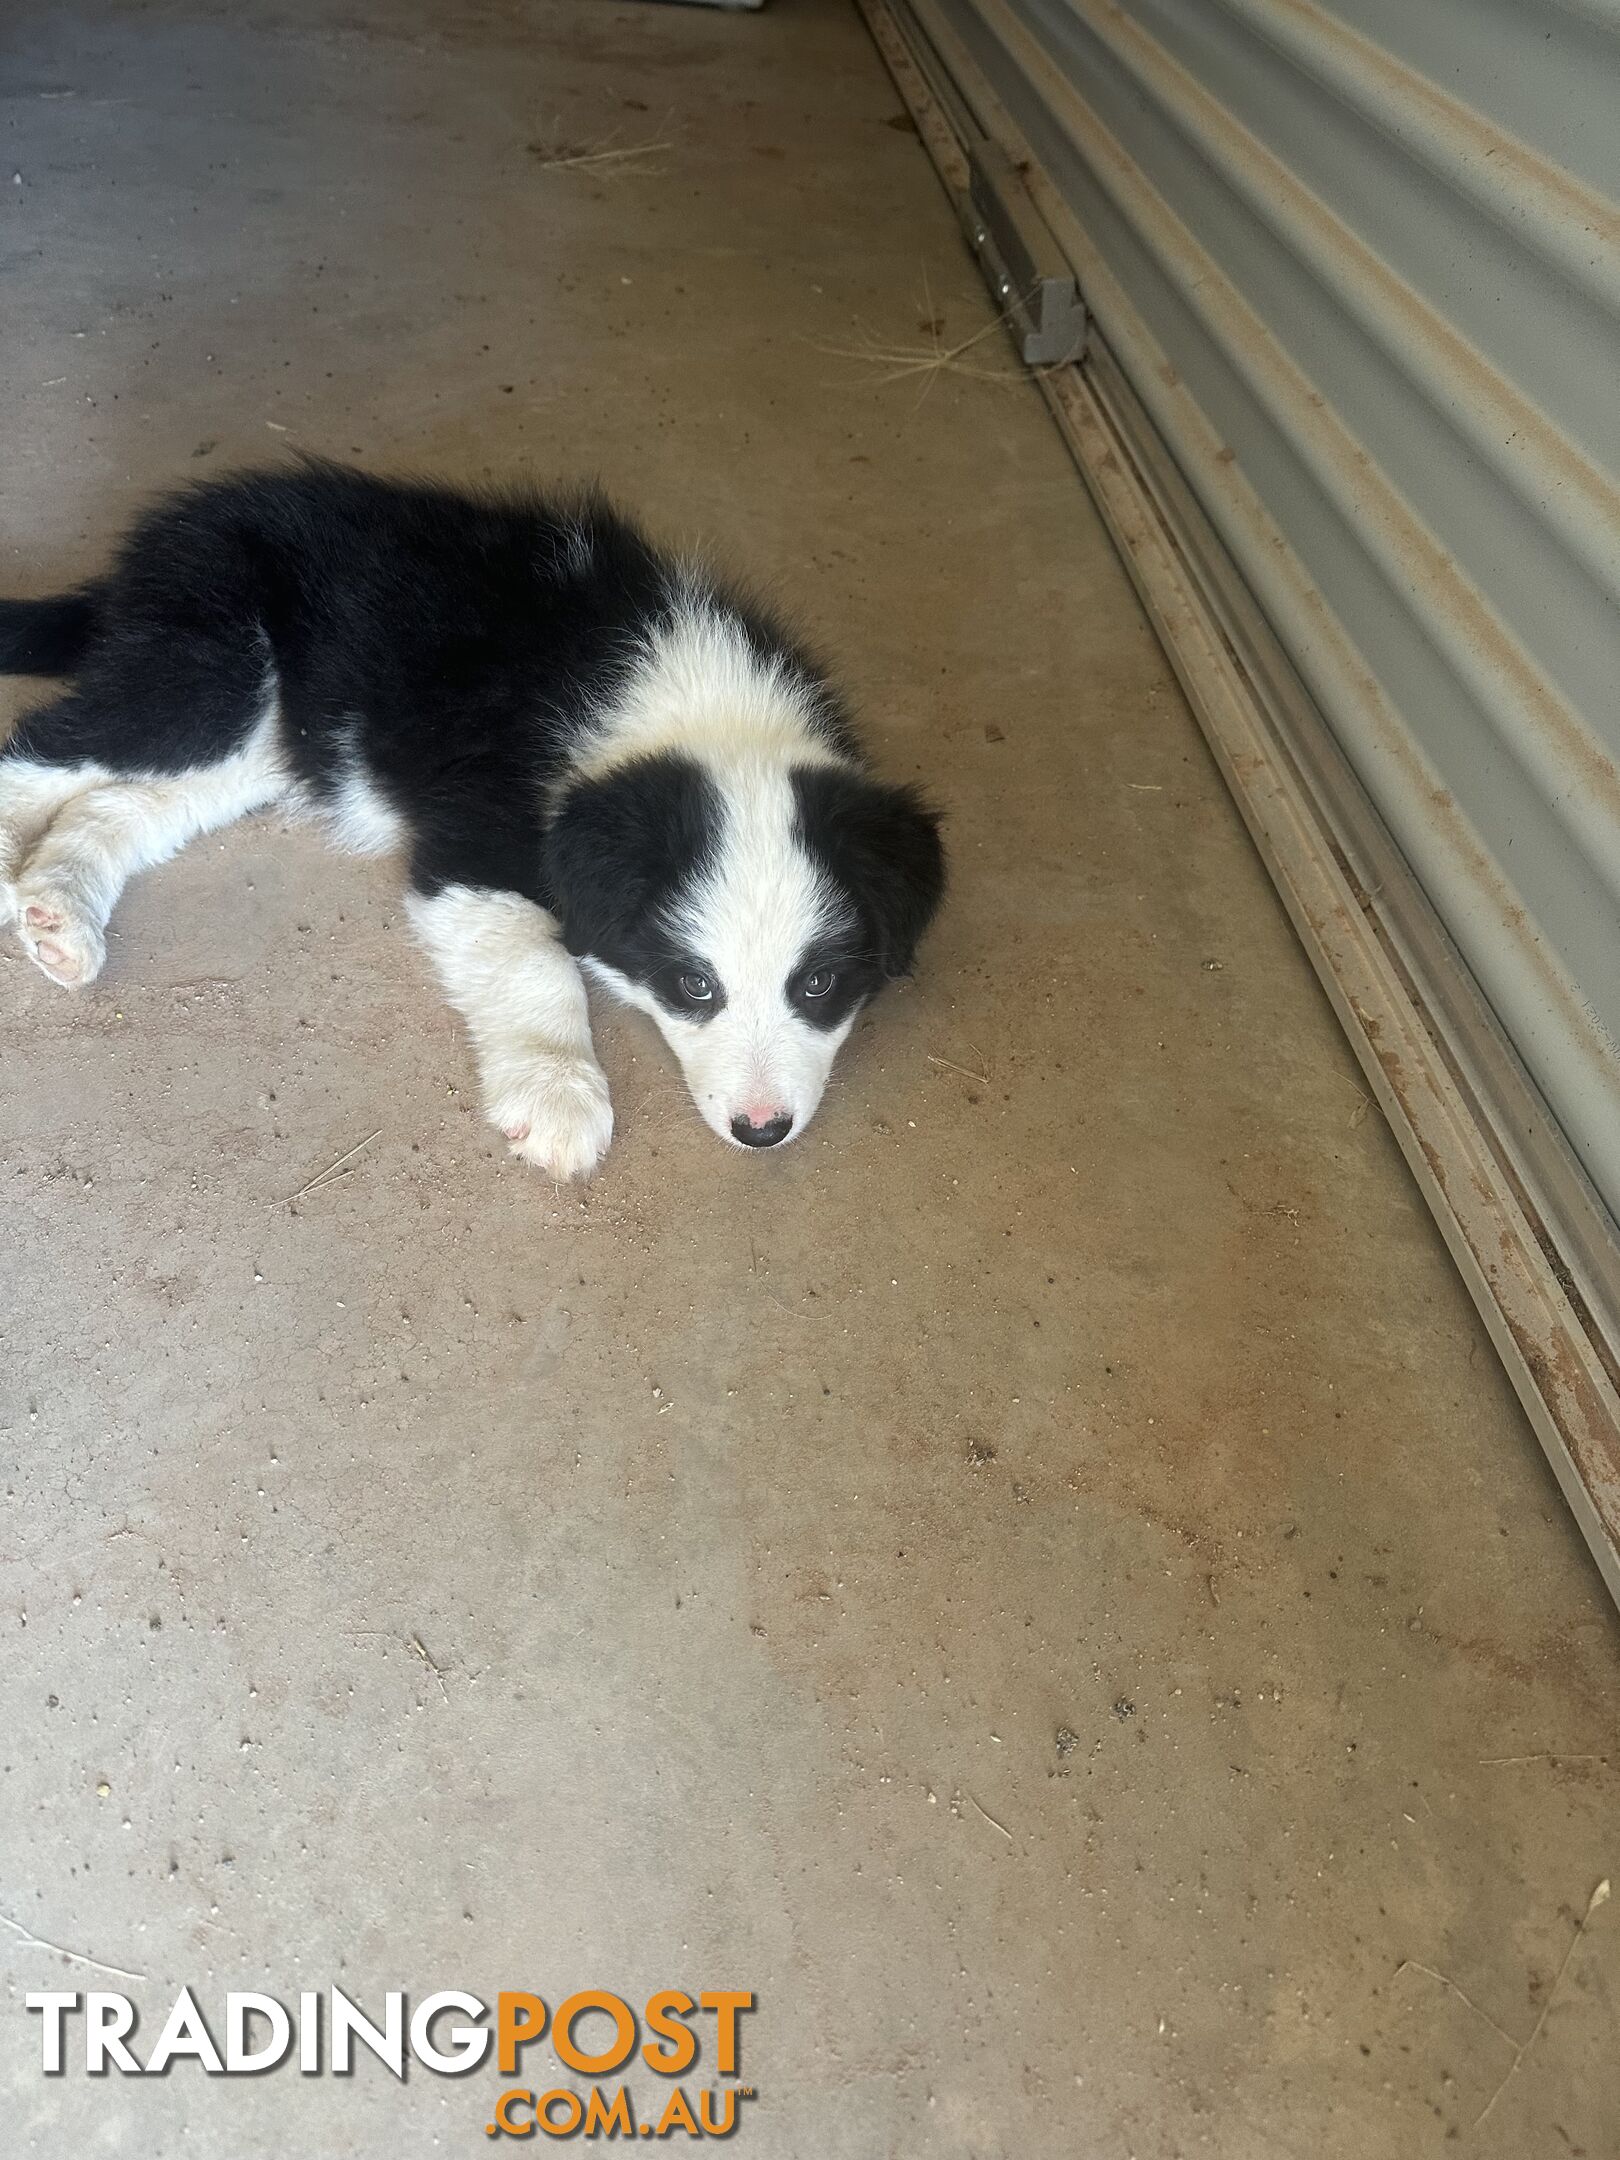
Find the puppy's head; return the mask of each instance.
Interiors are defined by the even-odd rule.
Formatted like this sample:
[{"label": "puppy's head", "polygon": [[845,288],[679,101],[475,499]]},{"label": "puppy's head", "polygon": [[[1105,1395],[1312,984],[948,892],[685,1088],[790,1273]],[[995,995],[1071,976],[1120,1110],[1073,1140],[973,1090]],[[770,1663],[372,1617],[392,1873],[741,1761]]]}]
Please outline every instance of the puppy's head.
[{"label": "puppy's head", "polygon": [[547,836],[547,878],[568,947],[607,985],[653,1018],[676,1054],[700,1113],[721,1138],[750,1147],[776,1146],[803,1131],[819,1103],[833,1061],[863,1002],[887,980],[909,973],[916,945],[942,897],[944,870],[937,818],[909,790],[882,784],[841,763],[789,764],[761,755],[715,769],[673,754],[641,758],[573,786]]}]

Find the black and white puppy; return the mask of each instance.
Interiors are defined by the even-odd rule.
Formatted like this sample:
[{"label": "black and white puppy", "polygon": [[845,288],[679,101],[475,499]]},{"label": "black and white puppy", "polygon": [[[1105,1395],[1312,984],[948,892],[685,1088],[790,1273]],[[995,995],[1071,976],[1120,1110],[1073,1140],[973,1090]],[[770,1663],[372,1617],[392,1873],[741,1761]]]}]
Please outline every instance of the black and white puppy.
[{"label": "black and white puppy", "polygon": [[205,484],[164,502],[135,525],[106,576],[61,598],[0,602],[0,672],[71,677],[64,695],[26,714],[0,756],[0,916],[53,981],[79,986],[102,968],[105,924],[127,879],[202,833],[276,801],[310,809],[348,849],[406,854],[410,917],[473,1041],[489,1115],[520,1155],[562,1178],[590,1172],[612,1136],[610,1093],[593,1051],[582,970],[652,1017],[676,1053],[702,1117],[728,1142],[773,1147],[805,1129],[859,1007],[888,979],[904,974],[942,893],[943,860],[935,815],[910,791],[869,777],[836,691],[779,626],[693,565],[669,559],[598,498],[472,497],[439,486],[391,483],[315,462]]}]

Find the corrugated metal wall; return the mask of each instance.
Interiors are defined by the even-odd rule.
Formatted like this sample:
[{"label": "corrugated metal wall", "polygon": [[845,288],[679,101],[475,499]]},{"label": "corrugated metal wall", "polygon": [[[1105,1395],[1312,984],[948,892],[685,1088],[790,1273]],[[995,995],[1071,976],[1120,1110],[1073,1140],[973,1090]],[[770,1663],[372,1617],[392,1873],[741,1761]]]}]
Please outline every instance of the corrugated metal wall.
[{"label": "corrugated metal wall", "polygon": [[1620,7],[1595,0],[1292,0],[910,0],[941,52],[969,60],[1034,153],[1089,308],[1614,1215],[1620,1216],[1620,97]]}]

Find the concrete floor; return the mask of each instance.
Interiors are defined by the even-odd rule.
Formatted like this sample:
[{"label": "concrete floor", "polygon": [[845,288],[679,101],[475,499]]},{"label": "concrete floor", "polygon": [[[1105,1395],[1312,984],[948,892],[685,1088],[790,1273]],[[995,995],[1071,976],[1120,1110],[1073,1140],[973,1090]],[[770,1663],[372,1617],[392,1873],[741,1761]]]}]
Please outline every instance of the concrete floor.
[{"label": "concrete floor", "polygon": [[[4,585],[40,591],[87,567],[149,489],[303,444],[380,469],[604,476],[668,532],[703,534],[786,596],[853,679],[888,771],[923,776],[950,809],[956,891],[915,986],[869,1017],[807,1141],[767,1161],[721,1150],[639,1020],[604,1021],[621,1137],[590,1190],[558,1192],[508,1161],[476,1109],[468,1054],[404,934],[395,873],[266,822],[200,845],[127,896],[103,981],[73,998],[6,950],[0,1659],[0,2108],[6,2153],[370,2160],[480,2149],[497,2079],[298,2078],[44,2079],[26,1989],[126,1987],[155,2027],[178,1989],[411,1989],[747,1987],[751,2160],[1615,2154],[1620,1904],[1594,1913],[1537,2025],[1595,1883],[1620,1866],[1620,1634],[1584,1551],[1040,404],[990,334],[953,371],[900,377],[877,354],[969,339],[989,316],[931,172],[853,11],[839,0],[781,0],[759,17],[591,0],[15,0],[0,28]],[[287,1199],[369,1134],[348,1176]],[[17,1932],[144,1976],[122,1984]]]}]

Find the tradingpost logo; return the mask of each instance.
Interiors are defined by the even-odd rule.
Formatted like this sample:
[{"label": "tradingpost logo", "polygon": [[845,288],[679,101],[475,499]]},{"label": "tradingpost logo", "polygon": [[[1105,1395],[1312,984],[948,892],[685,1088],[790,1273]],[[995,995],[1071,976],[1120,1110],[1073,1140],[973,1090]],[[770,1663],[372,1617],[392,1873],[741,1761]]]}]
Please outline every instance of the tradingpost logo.
[{"label": "tradingpost logo", "polygon": [[[584,1989],[550,2009],[533,1991],[501,1991],[491,2004],[465,1991],[444,1988],[412,2002],[403,1990],[385,1993],[379,2022],[336,1987],[298,1993],[296,2015],[272,1994],[230,1991],[212,2024],[190,1988],[181,1988],[144,2060],[137,2052],[139,2011],[127,1996],[109,1991],[33,1991],[25,1997],[27,2010],[40,2016],[44,2075],[163,2075],[189,2061],[210,2077],[254,2076],[296,2065],[300,2076],[349,2075],[363,2050],[403,2082],[411,2064],[446,2078],[474,2073],[492,2056],[503,2085],[481,2126],[486,2138],[729,2138],[757,2090],[740,2082],[740,2018],[755,2007],[751,1991],[660,1989],[646,1998],[639,2014],[619,1993]],[[551,2054],[587,2085],[552,2084],[526,2069],[524,2055],[549,2033]]]}]

